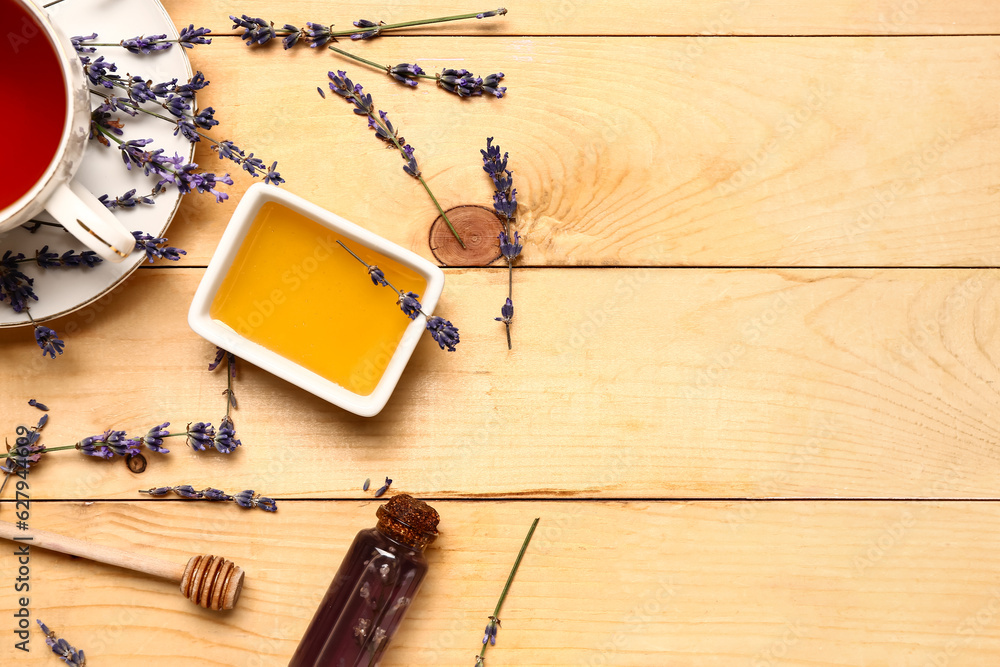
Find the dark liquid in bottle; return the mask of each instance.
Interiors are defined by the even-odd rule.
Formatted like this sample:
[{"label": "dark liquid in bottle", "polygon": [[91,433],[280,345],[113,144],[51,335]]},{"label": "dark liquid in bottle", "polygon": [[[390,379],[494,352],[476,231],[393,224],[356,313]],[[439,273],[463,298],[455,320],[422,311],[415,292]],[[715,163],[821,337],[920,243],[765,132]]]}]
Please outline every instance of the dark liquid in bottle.
[{"label": "dark liquid in bottle", "polygon": [[41,178],[55,157],[62,139],[67,112],[67,99],[62,70],[55,48],[42,28],[20,4],[11,0],[0,0],[0,97],[3,101],[5,122],[4,152],[13,167],[5,170],[0,182],[0,209],[6,208],[32,189]]},{"label": "dark liquid in bottle", "polygon": [[427,563],[421,550],[396,542],[374,528],[358,533],[288,667],[373,667],[378,665],[390,639],[400,624],[427,571]]}]

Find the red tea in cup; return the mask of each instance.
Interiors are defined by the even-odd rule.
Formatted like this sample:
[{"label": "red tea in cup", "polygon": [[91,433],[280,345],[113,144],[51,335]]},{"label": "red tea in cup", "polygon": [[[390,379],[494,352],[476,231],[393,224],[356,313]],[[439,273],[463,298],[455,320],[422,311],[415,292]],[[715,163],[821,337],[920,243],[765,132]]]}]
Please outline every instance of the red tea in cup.
[{"label": "red tea in cup", "polygon": [[0,97],[4,102],[4,114],[10,124],[4,133],[5,153],[10,163],[0,181],[0,211],[32,190],[43,177],[57,155],[65,132],[68,109],[66,85],[56,48],[50,41],[46,32],[20,4],[11,0],[0,0]]}]

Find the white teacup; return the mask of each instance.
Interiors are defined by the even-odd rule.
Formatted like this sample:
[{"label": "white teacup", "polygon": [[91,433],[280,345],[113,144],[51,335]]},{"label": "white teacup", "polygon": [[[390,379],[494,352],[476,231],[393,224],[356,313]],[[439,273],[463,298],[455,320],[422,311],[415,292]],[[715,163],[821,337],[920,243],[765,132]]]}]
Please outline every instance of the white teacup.
[{"label": "white teacup", "polygon": [[18,226],[45,210],[80,241],[106,260],[116,262],[124,260],[134,248],[134,237],[93,194],[72,179],[82,160],[89,133],[91,109],[88,85],[73,45],[53,24],[45,11],[28,0],[0,0],[0,61],[8,74],[0,76],[1,96],[6,104],[23,105],[7,117],[17,120],[17,125],[8,127],[5,133],[22,133],[13,139],[14,149],[6,152],[6,171],[17,170],[16,175],[9,173],[0,180],[0,234]]}]

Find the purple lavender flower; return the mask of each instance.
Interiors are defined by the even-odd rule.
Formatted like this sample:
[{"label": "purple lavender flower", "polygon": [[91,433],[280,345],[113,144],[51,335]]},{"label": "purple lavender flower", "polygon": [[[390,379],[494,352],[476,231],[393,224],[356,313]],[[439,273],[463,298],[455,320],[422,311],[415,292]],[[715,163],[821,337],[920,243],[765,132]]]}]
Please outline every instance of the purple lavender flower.
[{"label": "purple lavender flower", "polygon": [[505,15],[508,11],[506,9],[501,7],[496,10],[486,12],[477,14],[476,18],[479,19],[501,15]]},{"label": "purple lavender flower", "polygon": [[177,79],[175,78],[168,81],[153,84],[150,88],[150,90],[156,98],[163,98],[165,97],[176,89]]},{"label": "purple lavender flower", "polygon": [[60,339],[55,331],[47,327],[35,324],[34,331],[36,342],[43,352],[43,357],[49,354],[53,360],[57,354],[61,355],[63,353],[64,341]]},{"label": "purple lavender flower", "polygon": [[401,63],[390,68],[389,73],[396,81],[412,87],[418,84],[417,78],[424,74],[424,70],[416,64]]},{"label": "purple lavender flower", "polygon": [[61,265],[59,253],[49,251],[49,246],[45,245],[41,249],[36,251],[35,256],[35,260],[38,266],[42,268],[50,268],[62,266]]},{"label": "purple lavender flower", "polygon": [[241,441],[235,438],[235,431],[233,421],[227,414],[222,420],[216,433],[213,443],[216,450],[224,454],[230,454],[241,445]]},{"label": "purple lavender flower", "polygon": [[269,184],[274,183],[272,184],[279,185],[286,181],[281,177],[280,174],[276,169],[277,165],[277,161],[274,161],[264,177],[264,183]]},{"label": "purple lavender flower", "polygon": [[398,297],[397,304],[404,313],[412,320],[416,318],[420,311],[421,305],[419,301],[419,295],[412,292],[401,292]]},{"label": "purple lavender flower", "polygon": [[173,489],[173,487],[168,486],[166,487],[159,487],[153,488],[146,490],[139,490],[140,493],[148,494],[155,497],[164,496],[170,493]]},{"label": "purple lavender flower", "polygon": [[499,243],[501,254],[509,260],[512,260],[519,255],[522,249],[522,246],[520,242],[519,233],[515,230],[513,240],[509,240],[505,232],[501,232],[499,235]]},{"label": "purple lavender flower", "polygon": [[244,508],[259,508],[269,512],[277,512],[276,503],[274,499],[255,494],[253,490],[245,490],[233,496],[233,500],[239,505]]},{"label": "purple lavender flower", "polygon": [[[98,198],[107,208],[112,209],[120,207],[125,208],[132,208],[139,204],[152,205],[155,203],[151,195],[146,195],[135,197],[136,190],[133,189],[114,199],[109,199],[109,195],[105,194]],[[92,251],[85,251],[85,254]]]},{"label": "purple lavender flower", "polygon": [[116,109],[110,102],[104,102],[91,112],[91,121],[88,139],[96,139],[106,147],[110,146],[110,142],[105,135],[109,132],[120,137],[123,133],[123,124],[112,116]]},{"label": "purple lavender flower", "polygon": [[499,191],[494,194],[494,208],[496,212],[509,220],[515,217],[517,208],[516,193],[516,189],[512,189],[508,191]]},{"label": "purple lavender flower", "polygon": [[76,449],[85,455],[108,459],[112,458],[115,455],[105,445],[104,440],[104,436],[99,435],[86,437],[76,444]]},{"label": "purple lavender flower", "polygon": [[514,310],[511,298],[507,298],[505,303],[502,307],[501,312],[502,317],[495,318],[496,321],[502,322],[508,325],[512,322],[512,319]]},{"label": "purple lavender flower", "polygon": [[445,89],[462,97],[467,97],[473,95],[481,94],[482,79],[475,77],[470,71],[463,69],[457,69],[445,68],[438,76],[438,83]]},{"label": "purple lavender flower", "polygon": [[163,438],[171,434],[165,429],[170,423],[165,421],[165,423],[152,427],[142,439],[142,442],[151,450],[160,453],[169,453],[169,450],[163,447]]},{"label": "purple lavender flower", "polygon": [[498,627],[500,626],[500,619],[492,615],[489,617],[490,621],[486,627],[483,642],[484,646],[488,640],[491,646],[495,646]]},{"label": "purple lavender flower", "polygon": [[172,44],[166,41],[166,34],[143,36],[138,36],[128,39],[124,39],[120,42],[121,46],[131,53],[147,55],[156,51],[167,50],[171,48]]},{"label": "purple lavender flower", "polygon": [[208,86],[210,82],[206,80],[202,72],[198,70],[189,80],[187,83],[175,86],[173,90],[177,95],[187,99],[193,99],[196,92],[201,90]]},{"label": "purple lavender flower", "polygon": [[387,477],[386,476],[384,485],[374,492],[374,497],[380,497],[386,493],[391,485],[393,480]]},{"label": "purple lavender flower", "polygon": [[302,30],[290,24],[285,24],[282,28],[282,30],[288,33],[282,38],[283,48],[286,50],[292,48],[300,39],[305,34]]},{"label": "purple lavender flower", "polygon": [[384,272],[375,265],[370,265],[368,268],[368,273],[374,285],[379,286],[389,286],[384,276]]},{"label": "purple lavender flower", "polygon": [[187,444],[197,451],[204,451],[213,444],[216,435],[214,427],[210,423],[196,422],[187,426]]},{"label": "purple lavender flower", "polygon": [[84,667],[86,664],[85,652],[81,650],[78,651],[64,639],[58,638],[55,635],[41,620],[36,619],[46,637],[45,642],[51,648],[52,652],[64,661],[69,667]]},{"label": "purple lavender flower", "polygon": [[432,316],[427,319],[426,328],[430,333],[432,337],[439,345],[441,349],[446,349],[449,351],[455,351],[456,345],[460,342],[458,329],[449,321],[437,316]]},{"label": "purple lavender flower", "polygon": [[232,496],[228,495],[225,491],[209,487],[201,491],[202,496],[206,499],[212,501],[227,501],[232,499]]},{"label": "purple lavender flower", "polygon": [[182,485],[173,487],[173,492],[185,498],[197,499],[203,497],[202,493],[196,490],[190,485]]},{"label": "purple lavender flower", "polygon": [[35,399],[29,399],[28,403],[29,405],[43,411],[47,411],[49,410],[48,406],[40,402]]},{"label": "purple lavender flower", "polygon": [[352,23],[354,26],[365,30],[351,35],[351,39],[354,40],[370,39],[376,37],[380,34],[379,24],[373,22],[365,19],[360,19]]},{"label": "purple lavender flower", "polygon": [[324,45],[332,39],[336,41],[331,34],[332,26],[328,26],[312,22],[307,22],[305,34],[310,47],[313,48],[319,47]]},{"label": "purple lavender flower", "polygon": [[77,36],[71,37],[71,42],[75,50],[79,53],[91,53],[96,52],[96,48],[84,45],[83,42],[94,41],[98,38],[98,33],[93,33],[86,36]]},{"label": "purple lavender flower", "polygon": [[498,85],[500,80],[504,78],[504,74],[501,72],[489,75],[482,81],[482,90],[488,94],[493,94],[497,99],[504,97],[507,89],[506,87]]},{"label": "purple lavender flower", "polygon": [[181,255],[187,253],[184,250],[166,245],[168,239],[154,237],[141,231],[133,231],[132,233],[135,240],[135,249],[144,252],[149,262],[153,263],[155,259],[165,259],[171,261],[178,261]]},{"label": "purple lavender flower", "polygon": [[27,307],[29,299],[38,300],[33,290],[33,284],[34,280],[19,270],[19,265],[26,257],[22,254],[7,250],[0,260],[0,302],[7,301],[16,313],[23,312]]},{"label": "purple lavender flower", "polygon": [[195,28],[192,23],[186,28],[182,28],[180,32],[179,41],[181,47],[191,49],[196,44],[200,45],[211,44],[212,40],[204,36],[211,33],[211,29],[203,27]]},{"label": "purple lavender flower", "polygon": [[230,19],[234,22],[233,29],[241,28],[245,31],[241,36],[248,46],[255,44],[261,45],[267,42],[276,36],[272,23],[260,18],[253,18],[243,13],[240,18],[230,15]]},{"label": "purple lavender flower", "polygon": [[123,457],[140,453],[140,448],[138,442],[127,437],[125,431],[113,430],[107,430],[103,436],[104,443],[113,454]]}]

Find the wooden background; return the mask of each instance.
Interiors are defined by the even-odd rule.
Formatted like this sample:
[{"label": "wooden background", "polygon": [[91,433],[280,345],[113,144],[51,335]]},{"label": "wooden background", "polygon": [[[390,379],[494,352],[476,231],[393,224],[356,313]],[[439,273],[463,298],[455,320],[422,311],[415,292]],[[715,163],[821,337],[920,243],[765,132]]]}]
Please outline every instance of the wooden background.
[{"label": "wooden background", "polygon": [[[223,134],[279,166],[291,190],[427,257],[433,206],[344,103],[315,94],[330,69],[346,68],[401,127],[444,206],[489,203],[490,189],[477,153],[491,135],[511,154],[526,245],[515,283],[514,350],[507,352],[497,316],[507,281],[502,268],[450,268],[439,312],[460,325],[463,343],[452,355],[423,340],[385,411],[373,420],[354,417],[247,364],[238,370],[236,423],[244,446],[230,457],[175,446],[140,475],[69,452],[54,453],[31,475],[32,525],[180,562],[200,551],[223,553],[248,570],[241,608],[224,616],[200,611],[179,597],[169,583],[42,551],[32,553],[31,611],[88,654],[91,665],[285,665],[355,531],[373,524],[376,503],[359,489],[366,476],[432,500],[444,518],[429,578],[383,665],[473,665],[485,622],[532,517],[542,520],[503,611],[503,628],[486,664],[499,665],[995,665],[1000,654],[1000,499],[997,494],[1000,264],[998,122],[1000,6],[969,0],[627,2],[510,2],[507,18],[428,27],[347,47],[375,61],[506,72],[507,98],[460,100],[425,83],[412,91],[323,50],[248,49],[231,36],[189,53],[211,82],[200,103],[216,107]],[[0,413],[5,434],[39,416],[26,400],[37,397],[53,409],[44,442],[54,447],[112,427],[142,432],[156,422],[218,421],[225,376],[205,370],[215,348],[186,328],[185,311],[234,205],[253,179],[236,173],[229,204],[188,196],[167,236],[189,252],[178,265],[145,267],[107,298],[50,324],[69,340],[59,360],[42,359],[27,330],[0,331]],[[228,14],[249,13],[283,23],[409,19],[488,9],[461,4],[170,0],[165,3],[179,27],[191,23],[232,35]],[[139,497],[137,488],[183,483],[260,491],[279,499],[278,514]],[[35,632],[29,655],[13,650],[12,617],[4,613],[0,663],[55,664]],[[15,558],[0,558],[1,609],[14,610]],[[203,145],[197,160],[221,165]]]}]

